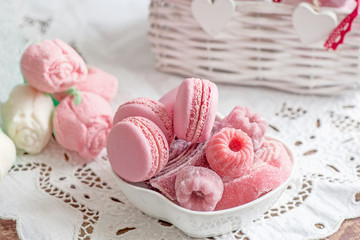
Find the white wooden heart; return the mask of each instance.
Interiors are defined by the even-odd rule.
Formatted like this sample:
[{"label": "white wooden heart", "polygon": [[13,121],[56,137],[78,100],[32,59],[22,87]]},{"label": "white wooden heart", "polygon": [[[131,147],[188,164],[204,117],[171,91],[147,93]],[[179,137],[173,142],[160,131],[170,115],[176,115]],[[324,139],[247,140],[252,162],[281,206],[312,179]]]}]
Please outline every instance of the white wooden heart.
[{"label": "white wooden heart", "polygon": [[316,43],[320,41],[326,41],[326,40],[334,29],[337,27],[337,17],[334,12],[325,10],[317,12],[311,4],[307,3],[300,3],[294,11],[292,16],[293,26],[299,37],[301,41],[305,44],[309,44]]},{"label": "white wooden heart", "polygon": [[192,14],[203,30],[208,34],[213,37],[220,32],[221,32],[230,19],[233,14],[235,10],[235,4],[233,0],[214,0],[214,2],[211,0],[193,0],[191,6]]}]

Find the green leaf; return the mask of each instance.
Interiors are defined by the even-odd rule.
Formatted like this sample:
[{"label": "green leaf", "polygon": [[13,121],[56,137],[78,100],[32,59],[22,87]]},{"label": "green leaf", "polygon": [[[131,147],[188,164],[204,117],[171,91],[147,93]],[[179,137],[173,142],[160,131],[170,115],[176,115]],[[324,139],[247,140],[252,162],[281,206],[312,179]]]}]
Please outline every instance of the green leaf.
[{"label": "green leaf", "polygon": [[66,92],[71,95],[74,96],[75,105],[79,105],[81,102],[82,101],[81,96],[81,92],[79,91],[74,87],[71,88],[66,91]]},{"label": "green leaf", "polygon": [[82,101],[81,94],[79,91],[74,97],[75,103],[75,105],[79,105],[81,102]]}]

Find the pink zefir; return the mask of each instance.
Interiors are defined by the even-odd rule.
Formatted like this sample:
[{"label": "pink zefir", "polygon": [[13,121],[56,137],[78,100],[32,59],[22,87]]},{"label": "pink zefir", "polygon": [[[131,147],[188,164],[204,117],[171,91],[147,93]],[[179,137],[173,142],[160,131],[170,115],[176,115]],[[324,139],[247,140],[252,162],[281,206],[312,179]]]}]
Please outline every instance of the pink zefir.
[{"label": "pink zefir", "polygon": [[78,53],[74,49],[64,42],[58,39],[53,40],[45,40],[37,44],[30,45],[25,51],[21,59],[21,67],[22,73],[25,79],[31,86],[40,91],[48,93],[62,92],[85,80],[87,75],[87,69],[85,63]]},{"label": "pink zefir", "polygon": [[95,94],[86,92],[82,92],[75,96],[71,95],[62,100],[55,110],[53,124],[56,141],[64,148],[78,152],[81,156],[87,159],[92,159],[98,155],[105,146],[107,141],[107,137],[112,127],[112,111],[108,102],[101,97]]},{"label": "pink zefir", "polygon": [[[76,90],[81,91],[94,93],[102,97],[109,102],[113,99],[116,94],[118,86],[118,81],[116,77],[96,67],[90,66],[88,69],[88,74],[85,81],[79,83],[74,86]],[[52,96],[59,102],[70,94],[66,92],[56,93]]]}]

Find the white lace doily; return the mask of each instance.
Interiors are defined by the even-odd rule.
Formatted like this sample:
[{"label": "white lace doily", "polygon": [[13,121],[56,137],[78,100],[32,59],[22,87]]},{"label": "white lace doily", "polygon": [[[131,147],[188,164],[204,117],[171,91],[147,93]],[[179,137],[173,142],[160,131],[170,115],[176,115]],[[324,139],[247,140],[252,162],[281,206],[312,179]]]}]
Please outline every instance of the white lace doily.
[{"label": "white lace doily", "polygon": [[[271,90],[224,85],[218,85],[220,95],[219,112],[226,116],[237,103],[246,106],[261,114],[271,124],[267,133],[283,140],[293,149],[298,162],[295,178],[273,207],[260,218],[236,231],[215,239],[223,239],[274,239],[317,239],[325,237],[336,231],[344,219],[360,217],[360,94],[336,97],[299,96]],[[24,239],[189,239],[186,235],[171,224],[148,217],[135,208],[115,185],[110,173],[110,167],[104,150],[96,160],[87,163],[76,154],[63,149],[52,139],[45,150],[39,155],[19,154],[15,165],[0,183],[0,218],[16,219],[18,235]],[[156,99],[180,82],[182,78],[157,72],[153,67],[155,62],[146,38],[148,1],[118,0],[98,1],[94,0],[40,1],[33,0],[13,1],[0,0],[0,21],[2,30],[8,34],[1,34],[0,86],[1,102],[6,99],[12,87],[22,81],[18,65],[21,53],[29,44],[45,38],[61,38],[76,48],[88,63],[104,69],[119,78],[118,94],[112,104],[114,110],[121,103],[134,97],[144,96]]]}]

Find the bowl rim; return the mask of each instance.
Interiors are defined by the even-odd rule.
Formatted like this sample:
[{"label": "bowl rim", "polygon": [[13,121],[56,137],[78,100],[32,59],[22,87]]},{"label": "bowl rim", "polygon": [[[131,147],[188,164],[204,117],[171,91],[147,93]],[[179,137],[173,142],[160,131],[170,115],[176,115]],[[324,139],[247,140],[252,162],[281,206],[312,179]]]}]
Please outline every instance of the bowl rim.
[{"label": "bowl rim", "polygon": [[254,206],[275,194],[281,189],[287,185],[294,176],[294,173],[297,166],[297,162],[294,157],[294,155],[291,149],[287,144],[280,140],[271,136],[267,135],[266,134],[265,138],[271,139],[279,142],[284,145],[284,146],[291,158],[292,162],[292,167],[291,172],[287,179],[281,185],[262,196],[248,203],[239,206],[221,210],[211,211],[198,211],[187,209],[177,204],[170,200],[160,193],[154,190],[140,186],[135,185],[140,184],[144,182],[134,183],[128,182],[124,180],[120,177],[111,169],[112,174],[115,180],[128,187],[136,190],[137,191],[145,192],[153,195],[161,200],[166,202],[172,207],[180,211],[184,212],[188,214],[203,216],[218,216],[223,215],[234,212],[240,211],[244,209],[250,208]]}]

